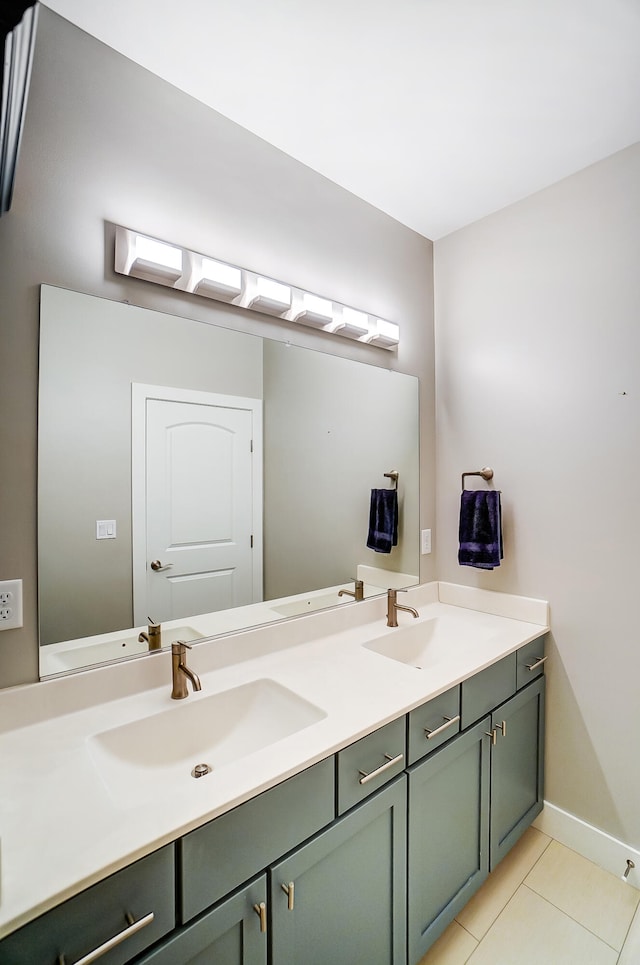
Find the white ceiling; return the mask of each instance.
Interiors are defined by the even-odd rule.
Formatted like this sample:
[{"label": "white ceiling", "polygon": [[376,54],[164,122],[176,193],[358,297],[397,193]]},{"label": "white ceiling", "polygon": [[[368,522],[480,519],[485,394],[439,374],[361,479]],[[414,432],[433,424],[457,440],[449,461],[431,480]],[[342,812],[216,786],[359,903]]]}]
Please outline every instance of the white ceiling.
[{"label": "white ceiling", "polygon": [[640,0],[179,0],[46,0],[47,6],[142,65],[425,236],[436,239],[640,140]]}]

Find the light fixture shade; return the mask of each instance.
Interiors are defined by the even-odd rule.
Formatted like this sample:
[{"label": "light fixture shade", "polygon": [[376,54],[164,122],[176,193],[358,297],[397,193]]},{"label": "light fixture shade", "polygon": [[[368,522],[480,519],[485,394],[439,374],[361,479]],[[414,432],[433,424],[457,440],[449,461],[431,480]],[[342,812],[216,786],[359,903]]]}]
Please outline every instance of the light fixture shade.
[{"label": "light fixture shade", "polygon": [[115,269],[119,272],[148,280],[170,285],[182,277],[184,265],[184,253],[182,248],[145,236],[117,226],[116,233],[116,248]]},{"label": "light fixture shade", "polygon": [[331,326],[334,321],[333,303],[329,300],[303,291],[300,310],[293,316],[295,321],[314,327],[323,328],[327,326]]},{"label": "light fixture shade", "polygon": [[399,341],[399,326],[395,323],[389,322],[382,319],[376,319],[374,326],[367,337],[363,340],[371,344],[386,348],[392,348],[398,345]]},{"label": "light fixture shade", "polygon": [[369,323],[369,317],[367,313],[343,306],[335,325],[330,331],[336,332],[343,336],[358,339],[368,335],[370,330]]},{"label": "light fixture shade", "polygon": [[242,294],[243,286],[242,273],[241,269],[209,258],[202,258],[199,275],[196,279],[193,289],[194,293],[210,297],[229,301]]},{"label": "light fixture shade", "polygon": [[255,291],[248,303],[248,307],[257,310],[279,315],[283,314],[291,308],[291,301],[292,295],[290,286],[281,283],[258,275],[255,282]]}]

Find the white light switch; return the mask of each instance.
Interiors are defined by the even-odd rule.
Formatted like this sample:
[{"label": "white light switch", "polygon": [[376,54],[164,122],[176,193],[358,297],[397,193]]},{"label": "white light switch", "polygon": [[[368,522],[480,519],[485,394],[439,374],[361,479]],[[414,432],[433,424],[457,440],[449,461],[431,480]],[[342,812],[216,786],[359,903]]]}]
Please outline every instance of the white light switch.
[{"label": "white light switch", "polygon": [[116,520],[96,520],[96,539],[116,539]]},{"label": "white light switch", "polygon": [[426,555],[431,553],[431,529],[423,529],[421,532],[421,554]]}]

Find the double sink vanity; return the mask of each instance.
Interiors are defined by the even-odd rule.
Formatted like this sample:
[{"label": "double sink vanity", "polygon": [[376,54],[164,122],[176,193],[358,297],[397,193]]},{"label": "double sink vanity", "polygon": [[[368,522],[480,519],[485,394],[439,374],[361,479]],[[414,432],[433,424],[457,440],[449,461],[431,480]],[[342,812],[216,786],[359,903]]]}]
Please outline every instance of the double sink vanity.
[{"label": "double sink vanity", "polygon": [[79,963],[174,965],[203,962],[286,965],[415,964],[541,810],[543,785],[544,637],[549,625],[547,602],[443,583],[431,583],[411,589],[397,601],[417,609],[418,618],[400,610],[397,628],[386,626],[386,600],[382,596],[196,644],[187,656],[202,686],[183,700],[171,700],[171,654],[163,652],[0,693],[0,965],[75,965]]}]

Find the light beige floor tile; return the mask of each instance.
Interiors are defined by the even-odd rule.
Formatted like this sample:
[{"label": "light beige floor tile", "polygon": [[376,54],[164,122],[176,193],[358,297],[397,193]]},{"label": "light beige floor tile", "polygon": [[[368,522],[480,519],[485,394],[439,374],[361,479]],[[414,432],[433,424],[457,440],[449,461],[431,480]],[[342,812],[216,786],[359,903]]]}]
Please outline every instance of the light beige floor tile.
[{"label": "light beige floor tile", "polygon": [[525,884],[610,945],[620,951],[640,898],[640,892],[573,851],[553,840],[541,858],[526,878]]},{"label": "light beige floor tile", "polygon": [[636,912],[628,934],[623,946],[618,965],[638,965],[640,962],[640,907]]},{"label": "light beige floor tile", "polygon": [[616,965],[618,953],[605,943],[524,885],[518,890],[468,961],[468,965]]},{"label": "light beige floor tile", "polygon": [[456,917],[459,923],[478,940],[481,940],[550,843],[552,839],[535,828],[529,828],[518,842],[493,872],[482,887]]},{"label": "light beige floor tile", "polygon": [[466,965],[470,956],[479,943],[458,924],[454,920],[417,965]]}]

